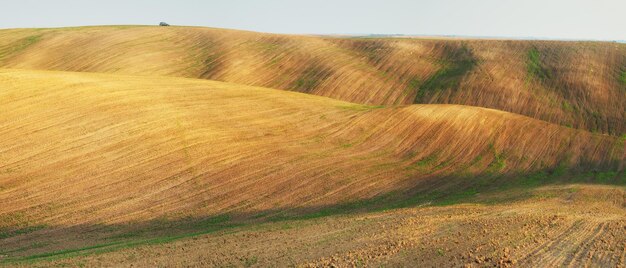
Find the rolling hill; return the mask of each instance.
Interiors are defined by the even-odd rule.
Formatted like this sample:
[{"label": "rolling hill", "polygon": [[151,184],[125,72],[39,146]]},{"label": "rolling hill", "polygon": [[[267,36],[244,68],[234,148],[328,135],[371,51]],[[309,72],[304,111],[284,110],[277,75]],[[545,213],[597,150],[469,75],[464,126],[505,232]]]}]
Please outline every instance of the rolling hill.
[{"label": "rolling hill", "polygon": [[368,105],[383,105],[420,103],[469,105],[496,109],[520,114],[569,127],[620,136],[626,132],[626,45],[618,43],[584,42],[484,40],[438,40],[402,38],[345,38],[281,35],[196,27],[161,27],[115,26],[48,29],[13,29],[0,31],[0,67],[15,68],[148,75],[161,75],[200,78],[303,92]]},{"label": "rolling hill", "polygon": [[36,71],[2,70],[0,76],[3,90],[0,100],[4,115],[0,122],[2,156],[0,201],[3,205],[0,226],[9,227],[24,224],[13,220],[18,213],[24,221],[40,224],[114,223],[133,220],[148,220],[162,216],[192,216],[328,205],[370,198],[378,194],[406,189],[412,189],[428,178],[444,178],[447,185],[474,185],[476,181],[463,182],[461,178],[492,175],[517,174],[570,169],[582,172],[596,170],[617,172],[623,162],[624,150],[623,139],[569,129],[519,115],[476,107],[449,105],[416,105],[404,107],[380,108],[348,103],[317,96],[215,82],[184,79]]},{"label": "rolling hill", "polygon": [[420,264],[438,266],[482,265],[617,266],[625,264],[626,144],[626,44],[583,42],[338,37],[281,35],[194,27],[105,26],[49,29],[0,29],[0,265],[19,266],[161,266],[339,266]]}]

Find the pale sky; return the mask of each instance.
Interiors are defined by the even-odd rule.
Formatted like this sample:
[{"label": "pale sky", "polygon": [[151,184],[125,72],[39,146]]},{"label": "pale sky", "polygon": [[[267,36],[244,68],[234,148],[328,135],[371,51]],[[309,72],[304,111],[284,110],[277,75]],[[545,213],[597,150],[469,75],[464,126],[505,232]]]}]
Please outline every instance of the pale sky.
[{"label": "pale sky", "polygon": [[262,1],[242,0],[207,1],[193,0],[135,0],[60,0],[50,1],[18,0],[0,0],[0,28],[49,27],[92,25],[126,25],[131,24],[154,25],[162,21],[175,25],[204,26],[278,33],[313,34],[396,34],[419,35],[459,35],[466,36],[568,39],[626,40],[626,0],[401,0],[266,0]]}]

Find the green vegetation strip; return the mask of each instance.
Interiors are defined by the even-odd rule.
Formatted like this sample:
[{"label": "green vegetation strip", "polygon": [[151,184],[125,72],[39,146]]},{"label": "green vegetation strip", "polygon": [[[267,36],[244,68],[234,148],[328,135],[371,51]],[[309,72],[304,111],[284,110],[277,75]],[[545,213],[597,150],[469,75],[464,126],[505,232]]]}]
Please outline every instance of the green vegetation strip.
[{"label": "green vegetation strip", "polygon": [[[448,54],[447,59],[441,62],[442,67],[432,76],[419,86],[414,103],[422,103],[425,101],[425,97],[439,91],[450,89],[457,90],[462,79],[468,73],[477,65],[477,61],[473,57],[469,48],[464,46],[457,49],[452,49]],[[416,88],[419,81],[414,79],[409,82],[409,87]]]},{"label": "green vegetation strip", "polygon": [[35,226],[31,226],[19,229],[12,231],[4,231],[0,232],[0,239],[3,239],[11,237],[29,233],[46,228],[48,226],[44,225],[37,225]]},{"label": "green vegetation strip", "polygon": [[[319,209],[309,213],[283,211],[276,213],[266,212],[260,213],[251,219],[261,219],[261,222],[234,223],[228,215],[222,215],[191,223],[179,227],[181,232],[185,230],[195,230],[187,233],[126,241],[116,241],[79,248],[56,251],[17,258],[10,258],[0,261],[0,263],[15,263],[45,261],[110,252],[144,245],[163,244],[186,238],[213,233],[231,228],[251,226],[257,223],[307,220],[331,216],[368,212],[384,211],[393,209],[420,206],[445,206],[470,202],[474,203],[495,204],[514,201],[532,197],[532,189],[546,185],[581,183],[619,185],[626,185],[626,178],[624,172],[609,171],[603,172],[577,172],[568,170],[565,165],[560,165],[552,170],[538,172],[516,177],[498,175],[494,176],[489,175],[479,176],[481,180],[477,183],[462,186],[458,185],[451,185],[444,190],[435,190],[411,194],[404,192],[392,192],[369,199],[356,201]],[[132,232],[125,234],[117,235],[109,238],[132,238],[140,235]],[[166,224],[154,223],[162,229],[172,229]],[[480,196],[479,193],[494,193],[495,195],[485,198]],[[433,159],[424,159],[423,162],[431,162]],[[496,193],[508,193],[503,196]]]},{"label": "green vegetation strip", "polygon": [[531,48],[528,52],[527,69],[529,77],[538,79],[543,81],[544,80],[549,79],[550,76],[549,73],[541,61],[540,51],[536,48]]},{"label": "green vegetation strip", "polygon": [[41,35],[34,35],[18,40],[9,46],[1,50],[0,51],[0,60],[2,60],[11,55],[19,52],[25,49],[41,40]]},{"label": "green vegetation strip", "polygon": [[345,105],[337,106],[337,108],[346,109],[344,110],[363,111],[367,111],[377,109],[385,108],[385,106],[383,105],[374,105],[376,106],[369,105],[351,104],[349,105]]},{"label": "green vegetation strip", "polygon": [[[423,206],[445,206],[469,202],[491,204],[513,201],[533,196],[529,191],[540,186],[576,183],[589,184],[620,185],[626,186],[626,177],[624,172],[619,173],[615,171],[595,172],[580,172],[567,170],[566,165],[562,164],[552,170],[536,172],[524,175],[489,175],[477,176],[481,179],[476,183],[463,186],[459,185],[452,185],[443,190],[435,190],[412,194],[400,192],[392,192],[369,199],[346,203],[331,207],[323,208],[311,213],[299,215],[292,215],[282,212],[269,217],[269,221],[305,220],[341,214],[348,214],[360,212],[368,212],[383,211],[400,208]],[[519,195],[506,195],[502,197],[485,198],[479,199],[479,193],[496,193],[505,192],[518,189]],[[500,167],[500,160],[496,160],[496,166]],[[431,162],[433,159],[425,159],[422,161]],[[459,181],[468,181],[463,178]]]},{"label": "green vegetation strip", "polygon": [[100,244],[79,248],[55,251],[18,258],[10,258],[0,261],[0,263],[12,263],[46,261],[72,257],[83,256],[95,254],[99,254],[145,245],[150,245],[167,243],[186,238],[213,233],[219,231],[231,228],[242,226],[242,224],[221,224],[223,215],[203,222],[208,223],[214,222],[215,225],[209,226],[200,231],[175,235],[129,241],[118,241]]},{"label": "green vegetation strip", "polygon": [[299,78],[289,87],[299,92],[303,92],[308,93],[312,91],[325,79],[333,73],[329,69],[319,66],[310,66],[300,74]]}]

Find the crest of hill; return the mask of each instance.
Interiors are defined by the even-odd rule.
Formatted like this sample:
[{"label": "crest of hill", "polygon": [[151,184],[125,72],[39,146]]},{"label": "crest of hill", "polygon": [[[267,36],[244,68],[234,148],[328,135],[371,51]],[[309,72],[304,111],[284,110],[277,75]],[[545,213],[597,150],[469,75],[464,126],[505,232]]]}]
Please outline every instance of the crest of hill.
[{"label": "crest of hill", "polygon": [[303,92],[368,105],[404,105],[416,103],[445,104],[459,104],[491,108],[520,114],[569,127],[620,136],[626,132],[626,44],[605,42],[583,42],[429,39],[401,38],[345,38],[281,35],[208,28],[190,27],[108,26],[49,29],[16,29],[0,31],[0,67],[12,68],[112,73],[138,75],[161,75],[200,78]]},{"label": "crest of hill", "polygon": [[626,132],[626,44],[603,42],[587,42],[425,39],[399,38],[345,38],[281,35],[209,28],[191,27],[109,26],[48,29],[18,29],[0,30],[0,67],[14,68],[111,73],[138,75],[161,75],[200,78],[303,92],[366,105],[403,105],[417,103],[469,105],[496,109],[520,114],[569,127],[619,136]]}]

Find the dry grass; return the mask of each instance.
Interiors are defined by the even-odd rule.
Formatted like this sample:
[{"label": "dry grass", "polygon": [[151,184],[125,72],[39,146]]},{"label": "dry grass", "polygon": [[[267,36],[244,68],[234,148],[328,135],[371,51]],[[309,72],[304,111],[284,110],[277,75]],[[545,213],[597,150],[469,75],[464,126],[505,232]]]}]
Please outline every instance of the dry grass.
[{"label": "dry grass", "polygon": [[[0,73],[0,264],[18,264],[14,260],[35,261],[122,250],[103,256],[39,263],[39,265],[115,265],[126,263],[151,266],[147,259],[163,264],[218,265],[300,265],[425,264],[447,266],[478,262],[497,264],[512,260],[524,264],[623,265],[623,188],[619,186],[562,186],[573,183],[624,184],[626,89],[623,82],[626,46],[611,43],[573,42],[334,38],[276,35],[206,28],[120,26],[0,30]],[[285,243],[309,256],[273,249],[259,255],[255,248],[276,248],[276,243]],[[225,241],[220,256],[202,254],[214,241]],[[254,240],[256,228],[269,227],[268,240]],[[146,244],[158,244],[182,239],[183,249],[176,244],[133,249]],[[467,230],[462,246],[448,233]],[[504,255],[495,241],[520,248]],[[543,228],[553,223],[550,213],[562,215],[556,229]],[[380,210],[410,206],[429,206],[386,212]],[[322,227],[307,227],[323,216]],[[285,233],[283,226],[295,224],[293,233]],[[245,237],[229,234],[233,229],[247,233]],[[460,201],[495,205],[457,205]],[[159,259],[158,254],[174,254],[175,258]],[[507,232],[512,224],[525,232]],[[377,237],[361,234],[387,230]],[[496,232],[486,242],[485,230]],[[384,219],[372,226],[369,217]],[[248,241],[252,248],[235,250]],[[193,242],[208,237],[209,243]],[[533,189],[551,183],[549,188]],[[184,252],[189,245],[195,252]],[[292,237],[305,234],[300,241]]]},{"label": "dry grass", "polygon": [[35,71],[3,70],[0,75],[3,90],[0,96],[1,117],[0,192],[0,227],[13,227],[25,224],[72,225],[90,223],[114,223],[158,218],[209,215],[230,212],[248,212],[299,207],[315,207],[368,198],[378,194],[414,187],[428,178],[528,173],[565,167],[577,170],[615,170],[623,163],[624,147],[619,139],[566,128],[510,113],[466,106],[442,105],[416,105],[399,108],[368,107],[310,95],[216,82],[185,79]]},{"label": "dry grass", "polygon": [[424,103],[460,104],[492,108],[520,114],[566,126],[619,136],[626,132],[626,87],[621,78],[626,67],[626,45],[614,43],[584,42],[474,40],[380,39],[333,38],[279,35],[206,28],[182,27],[83,27],[79,28],[0,30],[0,66],[15,68],[178,76],[201,78],[259,86],[300,91],[362,104],[379,105]]}]

